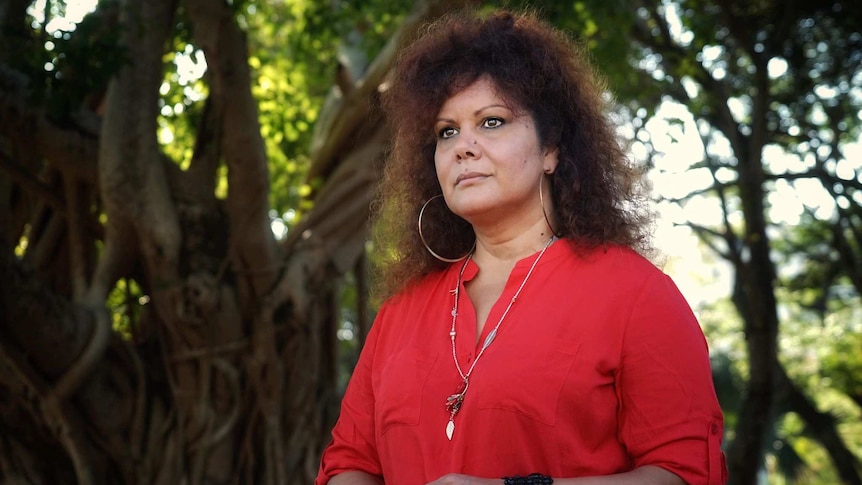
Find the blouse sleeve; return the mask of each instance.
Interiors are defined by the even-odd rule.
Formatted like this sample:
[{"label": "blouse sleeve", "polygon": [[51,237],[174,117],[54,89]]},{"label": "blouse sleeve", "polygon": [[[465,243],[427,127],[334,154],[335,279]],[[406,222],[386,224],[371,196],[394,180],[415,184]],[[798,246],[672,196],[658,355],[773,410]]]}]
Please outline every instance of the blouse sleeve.
[{"label": "blouse sleeve", "polygon": [[623,339],[617,378],[617,390],[619,402],[619,438],[625,445],[636,467],[647,465],[659,466],[676,474],[689,484],[720,485],[727,481],[725,459],[721,447],[723,427],[723,417],[714,389],[706,340],[700,327],[687,302],[668,276],[658,272],[646,281],[636,298]]},{"label": "blouse sleeve", "polygon": [[371,380],[371,372],[379,334],[379,323],[382,319],[386,309],[385,304],[381,309],[370,331],[348,384],[341,405],[340,415],[332,431],[332,439],[322,454],[318,475],[313,485],[325,485],[334,476],[345,471],[362,471],[378,477],[382,480],[382,471],[376,447],[374,410],[375,400]]}]

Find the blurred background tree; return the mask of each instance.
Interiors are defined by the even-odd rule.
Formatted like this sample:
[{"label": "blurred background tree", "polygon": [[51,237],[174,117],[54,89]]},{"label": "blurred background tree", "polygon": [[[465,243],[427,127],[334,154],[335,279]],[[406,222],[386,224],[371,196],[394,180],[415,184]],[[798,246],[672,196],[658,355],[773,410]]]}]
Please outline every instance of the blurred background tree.
[{"label": "blurred background tree", "polygon": [[[368,208],[389,133],[374,104],[392,59],[424,22],[470,1],[407,1],[103,0],[91,3],[54,0],[4,0],[0,5],[0,363],[0,480],[10,483],[310,483],[338,409],[339,397],[375,310],[368,293]],[[614,115],[635,159],[648,166],[662,217],[657,238],[668,254],[665,266],[691,299],[711,343],[716,384],[727,417],[726,448],[732,483],[859,483],[862,452],[862,141],[862,5],[853,1],[587,1],[543,1],[538,13],[585,42],[617,102]]]}]

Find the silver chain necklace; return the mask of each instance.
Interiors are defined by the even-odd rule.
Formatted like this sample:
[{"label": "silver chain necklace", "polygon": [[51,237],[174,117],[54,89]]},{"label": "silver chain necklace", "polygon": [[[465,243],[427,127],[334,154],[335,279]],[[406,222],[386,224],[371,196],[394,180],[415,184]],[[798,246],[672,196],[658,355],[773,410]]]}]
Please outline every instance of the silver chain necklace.
[{"label": "silver chain necklace", "polygon": [[452,292],[454,296],[454,304],[451,312],[452,318],[451,328],[449,333],[452,346],[452,355],[457,370],[463,382],[459,383],[455,393],[447,397],[445,405],[450,414],[446,429],[447,438],[451,441],[455,428],[454,419],[460,410],[469,386],[469,379],[477,363],[485,351],[495,339],[500,326],[512,307],[542,256],[548,248],[558,237],[552,236],[538,255],[492,331],[487,336],[479,352],[466,373],[463,372],[458,360],[456,350],[456,324],[461,285],[463,280],[463,275],[468,263],[472,257],[472,252],[467,258],[460,269],[456,287]]}]

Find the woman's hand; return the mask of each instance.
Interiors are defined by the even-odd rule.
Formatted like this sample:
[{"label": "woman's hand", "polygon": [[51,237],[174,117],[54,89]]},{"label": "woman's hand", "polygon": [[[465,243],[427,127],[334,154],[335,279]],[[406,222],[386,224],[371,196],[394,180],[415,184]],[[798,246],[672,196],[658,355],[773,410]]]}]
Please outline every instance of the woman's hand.
[{"label": "woman's hand", "polygon": [[[577,478],[554,478],[554,485],[627,485],[631,484],[640,485],[684,485],[683,480],[673,473],[656,466],[646,465],[625,473],[613,475]],[[459,474],[448,474],[426,485],[502,485],[503,478],[482,478]]]},{"label": "woman's hand", "polygon": [[482,478],[459,474],[447,474],[426,485],[502,485],[502,479],[500,478],[493,479],[489,478]]}]

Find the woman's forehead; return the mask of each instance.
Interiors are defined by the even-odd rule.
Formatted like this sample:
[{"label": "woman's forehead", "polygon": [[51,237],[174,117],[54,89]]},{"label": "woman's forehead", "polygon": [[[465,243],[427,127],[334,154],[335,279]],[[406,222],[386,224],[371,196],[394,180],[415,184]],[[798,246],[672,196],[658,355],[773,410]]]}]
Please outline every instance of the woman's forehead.
[{"label": "woman's forehead", "polygon": [[462,95],[466,92],[473,94],[479,94],[488,95],[495,98],[501,104],[517,114],[524,114],[529,111],[514,99],[511,95],[501,88],[499,83],[489,74],[482,74],[474,79],[453,83],[447,96],[441,102],[438,110],[442,109],[447,103],[454,98]]}]

